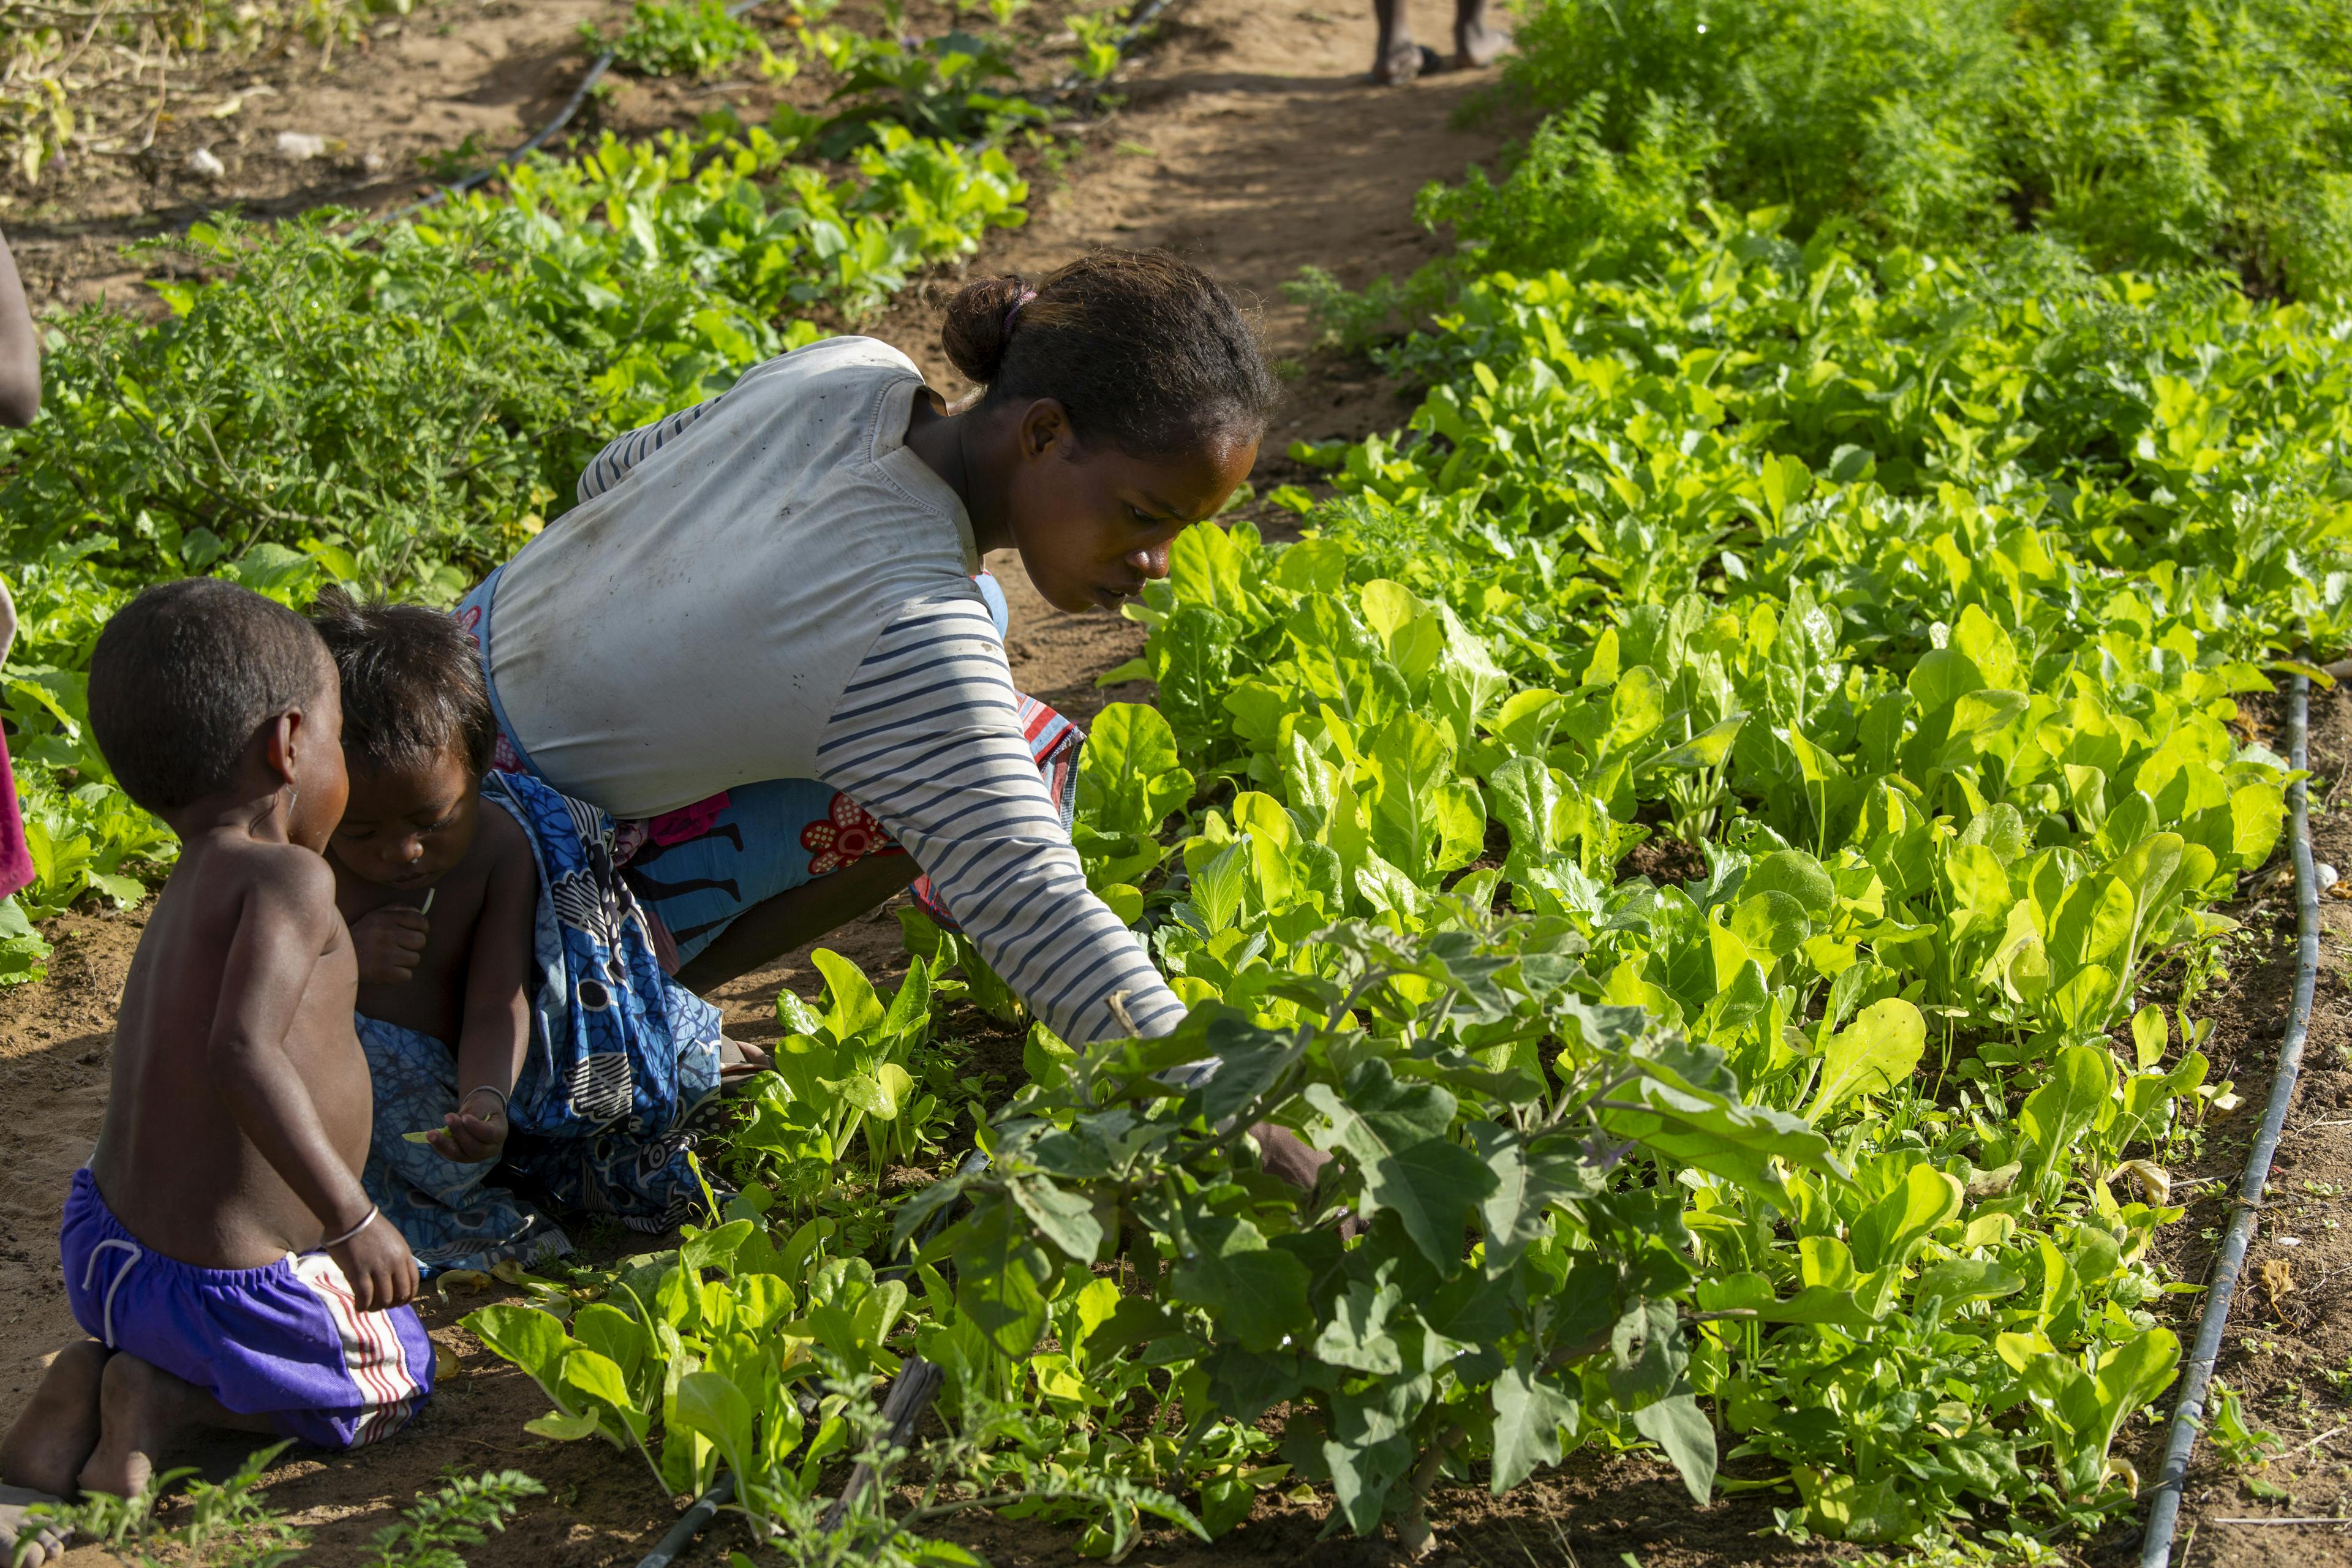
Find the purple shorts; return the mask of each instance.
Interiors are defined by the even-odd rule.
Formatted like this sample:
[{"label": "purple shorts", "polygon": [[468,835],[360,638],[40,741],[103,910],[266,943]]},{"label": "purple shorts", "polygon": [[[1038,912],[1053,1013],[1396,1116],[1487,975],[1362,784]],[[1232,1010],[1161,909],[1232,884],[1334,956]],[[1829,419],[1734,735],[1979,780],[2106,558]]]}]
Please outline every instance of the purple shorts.
[{"label": "purple shorts", "polygon": [[412,1306],[362,1313],[341,1269],[324,1252],[292,1255],[267,1267],[230,1270],[196,1268],[148,1250],[115,1218],[86,1167],[74,1173],[59,1243],[70,1304],[79,1325],[94,1337],[207,1392],[232,1413],[266,1416],[281,1434],[324,1448],[348,1448],[376,1441],[400,1429],[431,1392],[434,1347]]}]

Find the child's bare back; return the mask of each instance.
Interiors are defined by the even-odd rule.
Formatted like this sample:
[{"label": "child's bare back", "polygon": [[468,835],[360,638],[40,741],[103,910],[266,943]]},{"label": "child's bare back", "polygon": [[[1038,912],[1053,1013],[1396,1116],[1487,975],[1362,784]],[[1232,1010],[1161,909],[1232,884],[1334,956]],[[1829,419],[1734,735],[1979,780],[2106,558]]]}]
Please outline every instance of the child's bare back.
[{"label": "child's bare back", "polygon": [[352,1022],[358,964],[322,852],[346,803],[337,672],[316,632],[283,607],[221,581],[192,579],[148,590],[110,621],[93,653],[89,697],[92,731],[122,788],[173,827],[183,849],[142,938],[124,991],[109,1109],[91,1163],[75,1173],[64,1206],[59,1244],[69,1302],[88,1339],[61,1350],[0,1447],[0,1548],[15,1544],[38,1563],[59,1549],[54,1535],[19,1540],[23,1493],[138,1492],[184,1436],[204,1426],[276,1434],[343,1448],[397,1431],[431,1389],[433,1349],[412,1309],[417,1268],[396,1227],[382,1223],[361,1181],[373,1114],[372,1089]]},{"label": "child's bare back", "polygon": [[314,1121],[316,1129],[271,1130],[270,1140],[316,1137],[353,1180],[349,1192],[320,1192],[356,1222],[369,1208],[355,1182],[367,1152],[371,1115],[370,1079],[352,1024],[357,982],[356,953],[335,907],[333,873],[320,856],[291,843],[268,844],[235,827],[184,841],[181,858],[154,907],[127,980],[114,1046],[110,1102],[89,1169],[121,1222],[153,1249],[200,1268],[256,1268],[316,1247],[331,1233],[232,1111],[238,1099],[279,1089],[266,1080],[278,1072],[292,1074],[301,1091],[287,1121]]}]

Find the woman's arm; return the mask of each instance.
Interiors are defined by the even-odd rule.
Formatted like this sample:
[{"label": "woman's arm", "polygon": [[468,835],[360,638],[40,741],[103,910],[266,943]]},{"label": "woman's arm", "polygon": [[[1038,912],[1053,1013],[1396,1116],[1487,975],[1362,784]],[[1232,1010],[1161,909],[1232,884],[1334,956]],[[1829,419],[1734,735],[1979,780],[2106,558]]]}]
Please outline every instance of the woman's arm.
[{"label": "woman's arm", "polygon": [[930,877],[936,892],[997,973],[1065,1041],[1080,1045],[1134,1033],[1153,1037],[1171,1031],[1185,1012],[1130,931],[1087,888],[1080,864],[1014,719],[1016,699],[1001,642],[986,610],[976,601],[955,599],[910,604],[882,631],[844,693],[816,751],[819,777],[854,798],[884,824]]},{"label": "woman's arm", "polygon": [[4,238],[0,236],[0,426],[28,426],[40,410],[41,392],[38,332],[29,310],[14,258]]}]

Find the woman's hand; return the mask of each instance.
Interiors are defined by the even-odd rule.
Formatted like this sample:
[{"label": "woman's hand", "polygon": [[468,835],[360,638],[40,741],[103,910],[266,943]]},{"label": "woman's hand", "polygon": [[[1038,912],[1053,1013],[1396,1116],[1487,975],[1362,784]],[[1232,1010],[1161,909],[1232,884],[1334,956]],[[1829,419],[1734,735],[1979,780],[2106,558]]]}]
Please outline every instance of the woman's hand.
[{"label": "woman's hand", "polygon": [[510,1131],[505,1102],[488,1089],[471,1092],[457,1110],[446,1114],[445,1129],[434,1131],[426,1140],[427,1146],[444,1157],[457,1163],[476,1163],[497,1160]]},{"label": "woman's hand", "polygon": [[364,984],[389,985],[404,984],[414,977],[429,936],[430,920],[419,908],[395,903],[368,912],[351,927],[358,960],[360,982]]}]

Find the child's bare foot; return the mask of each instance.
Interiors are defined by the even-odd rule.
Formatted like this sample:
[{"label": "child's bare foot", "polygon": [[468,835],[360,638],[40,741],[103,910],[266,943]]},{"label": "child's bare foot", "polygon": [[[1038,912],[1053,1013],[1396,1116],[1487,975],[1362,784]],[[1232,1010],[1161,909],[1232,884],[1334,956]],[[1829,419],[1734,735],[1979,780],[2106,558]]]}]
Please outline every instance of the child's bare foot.
[{"label": "child's bare foot", "polygon": [[272,1430],[266,1419],[228,1412],[205,1392],[126,1352],[118,1352],[105,1364],[100,1400],[102,1432],[96,1448],[79,1474],[79,1488],[125,1498],[137,1496],[152,1480],[157,1462],[188,1434],[208,1426],[264,1433]]},{"label": "child's bare foot", "polygon": [[54,1357],[33,1398],[0,1444],[0,1484],[60,1499],[73,1492],[79,1472],[99,1443],[100,1432],[100,1391],[104,1370],[111,1352],[97,1341],[83,1341],[64,1348]]},{"label": "child's bare foot", "polygon": [[0,1561],[28,1568],[63,1558],[67,1547],[68,1532],[54,1522],[27,1519],[26,1512],[32,1505],[58,1503],[59,1498],[27,1488],[0,1485]]}]

